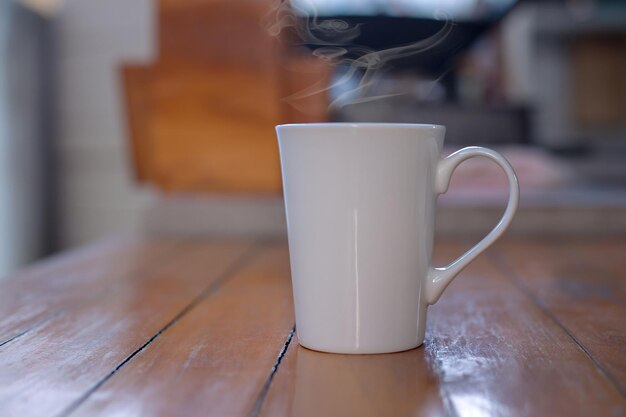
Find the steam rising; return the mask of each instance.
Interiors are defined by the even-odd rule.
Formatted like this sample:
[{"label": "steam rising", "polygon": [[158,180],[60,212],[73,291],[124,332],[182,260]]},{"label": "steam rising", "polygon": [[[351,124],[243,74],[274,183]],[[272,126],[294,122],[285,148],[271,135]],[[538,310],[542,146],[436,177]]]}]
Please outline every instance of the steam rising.
[{"label": "steam rising", "polygon": [[442,28],[435,34],[425,39],[409,44],[381,50],[375,50],[361,46],[351,44],[361,33],[360,25],[351,25],[346,21],[338,19],[327,19],[320,22],[314,7],[308,0],[302,0],[296,4],[291,4],[286,0],[279,0],[267,17],[269,33],[273,36],[278,36],[286,29],[294,30],[302,41],[306,44],[316,45],[313,55],[333,64],[346,66],[347,71],[329,85],[320,82],[283,99],[293,105],[299,100],[323,92],[340,88],[347,91],[335,98],[330,104],[330,109],[336,109],[346,105],[375,100],[400,94],[374,95],[370,94],[371,87],[376,83],[382,69],[391,61],[423,53],[439,45],[452,31],[453,25],[450,19],[442,12],[435,13],[435,18],[444,22]]}]

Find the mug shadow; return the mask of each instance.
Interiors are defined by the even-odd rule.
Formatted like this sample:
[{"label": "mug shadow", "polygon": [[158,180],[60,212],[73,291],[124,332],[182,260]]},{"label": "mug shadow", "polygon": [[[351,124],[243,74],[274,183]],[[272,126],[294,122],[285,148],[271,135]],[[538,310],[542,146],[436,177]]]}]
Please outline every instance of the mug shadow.
[{"label": "mug shadow", "polygon": [[371,355],[350,355],[321,353],[298,346],[294,352],[296,361],[293,400],[291,407],[291,415],[298,416],[391,416],[439,415],[443,410],[438,390],[436,377],[429,368],[423,348],[398,353]]}]

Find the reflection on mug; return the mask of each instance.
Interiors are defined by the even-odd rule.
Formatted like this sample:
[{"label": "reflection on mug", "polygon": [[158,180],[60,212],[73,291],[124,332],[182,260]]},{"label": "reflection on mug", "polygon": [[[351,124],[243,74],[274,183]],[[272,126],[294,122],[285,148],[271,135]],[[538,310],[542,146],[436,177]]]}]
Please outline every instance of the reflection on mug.
[{"label": "reflection on mug", "polygon": [[299,346],[296,353],[295,391],[290,415],[306,417],[333,416],[387,416],[444,415],[436,384],[435,377],[429,369],[424,357],[424,349],[417,349],[399,353],[376,355],[344,355],[315,352]]}]

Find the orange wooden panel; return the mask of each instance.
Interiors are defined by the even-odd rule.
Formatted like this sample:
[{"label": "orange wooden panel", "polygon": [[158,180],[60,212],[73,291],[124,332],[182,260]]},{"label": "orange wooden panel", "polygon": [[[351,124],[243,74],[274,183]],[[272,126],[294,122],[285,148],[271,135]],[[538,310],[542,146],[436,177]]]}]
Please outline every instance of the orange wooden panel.
[{"label": "orange wooden panel", "polygon": [[[236,192],[277,192],[281,191],[279,160],[274,125],[286,122],[323,122],[327,113],[327,100],[325,91],[297,101],[295,107],[280,100],[280,88],[272,77],[263,82],[258,79],[258,73],[240,68],[214,67],[210,69],[168,66],[152,67],[127,66],[124,70],[134,161],[139,179],[157,184],[164,190]],[[309,83],[326,82],[331,69],[314,60],[298,59],[295,69],[286,70],[287,94],[305,88]],[[297,72],[304,63],[311,65],[312,72]],[[298,76],[307,73],[308,78]]]},{"label": "orange wooden panel", "polygon": [[236,68],[201,69],[184,67],[125,67],[124,74],[126,84],[132,149],[137,175],[140,180],[154,183],[162,189],[183,191],[268,192],[280,192],[280,172],[274,126],[279,123],[280,104],[277,98],[277,89],[270,83],[260,83],[256,73]]},{"label": "orange wooden panel", "polygon": [[162,0],[159,4],[159,62],[163,65],[187,66],[185,71],[160,71],[153,87],[154,112],[150,129],[153,153],[150,164],[155,168],[154,179],[166,190],[229,192],[279,192],[281,188],[278,154],[273,127],[280,122],[281,111],[278,92],[277,66],[280,50],[279,40],[269,35],[260,22],[269,9],[272,1],[242,0],[237,2],[216,0],[177,2]]},{"label": "orange wooden panel", "polygon": [[200,66],[212,66],[217,64],[247,68],[272,68],[281,43],[279,39],[269,34],[265,25],[266,16],[275,4],[276,0],[158,0],[158,35],[159,43],[158,48],[159,62],[176,63],[176,64],[187,63]]},{"label": "orange wooden panel", "polygon": [[275,193],[281,190],[279,162],[274,126],[280,123],[326,121],[328,101],[325,93],[311,95],[290,104],[281,99],[316,83],[326,85],[332,68],[318,59],[293,53],[280,39],[269,34],[263,22],[274,1],[252,1],[198,0],[180,1],[160,0],[159,5],[159,56],[154,64],[144,66],[128,65],[122,71],[135,169],[139,180],[149,182],[166,191]]},{"label": "orange wooden panel", "polygon": [[159,69],[153,79],[151,95],[153,113],[150,117],[149,136],[151,141],[150,164],[154,180],[166,190],[172,190],[234,192],[279,192],[281,188],[279,161],[274,127],[279,121],[279,104],[276,88],[269,79],[264,82],[252,71],[236,68],[212,68],[211,70]]}]

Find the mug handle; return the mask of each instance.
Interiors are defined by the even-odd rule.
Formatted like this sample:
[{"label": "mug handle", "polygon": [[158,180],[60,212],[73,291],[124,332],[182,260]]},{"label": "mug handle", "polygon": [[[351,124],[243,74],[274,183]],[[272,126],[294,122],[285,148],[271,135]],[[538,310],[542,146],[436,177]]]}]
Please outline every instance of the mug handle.
[{"label": "mug handle", "polygon": [[497,240],[501,236],[511,223],[518,206],[519,198],[519,184],[515,173],[509,162],[499,153],[488,148],[472,146],[460,150],[439,161],[435,181],[435,191],[437,195],[447,192],[452,174],[459,164],[470,158],[479,156],[486,157],[496,162],[506,173],[509,183],[509,197],[507,206],[502,217],[496,226],[476,245],[460,257],[445,267],[439,268],[429,267],[425,289],[425,299],[430,304],[435,304],[445,289],[455,277],[479,255]]}]

